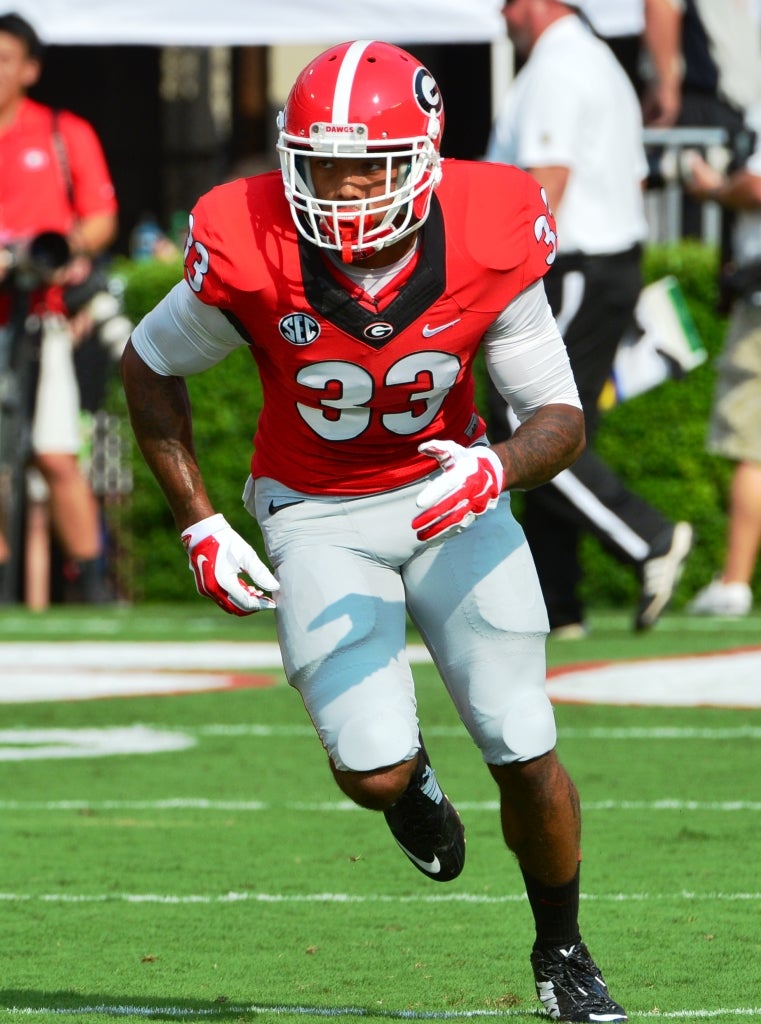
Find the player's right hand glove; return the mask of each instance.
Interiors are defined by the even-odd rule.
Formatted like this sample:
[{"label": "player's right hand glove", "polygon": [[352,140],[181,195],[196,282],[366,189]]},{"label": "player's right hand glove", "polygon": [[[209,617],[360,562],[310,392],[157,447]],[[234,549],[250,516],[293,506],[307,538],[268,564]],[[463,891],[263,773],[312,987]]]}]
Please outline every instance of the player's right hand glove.
[{"label": "player's right hand glove", "polygon": [[[275,608],[275,601],[261,591],[279,591],[279,583],[246,541],[230,527],[222,514],[214,514],[183,530],[182,541],[188,553],[190,569],[194,574],[198,593],[214,600],[222,609],[231,614],[243,616],[262,610]],[[239,576],[244,571],[255,585],[250,585]]]},{"label": "player's right hand glove", "polygon": [[504,470],[498,456],[491,448],[484,445],[465,447],[449,440],[434,440],[419,444],[418,451],[436,460],[443,472],[428,483],[417,497],[416,505],[422,510],[411,522],[419,540],[426,541],[459,531],[470,525],[476,517],[495,507],[504,485]]}]

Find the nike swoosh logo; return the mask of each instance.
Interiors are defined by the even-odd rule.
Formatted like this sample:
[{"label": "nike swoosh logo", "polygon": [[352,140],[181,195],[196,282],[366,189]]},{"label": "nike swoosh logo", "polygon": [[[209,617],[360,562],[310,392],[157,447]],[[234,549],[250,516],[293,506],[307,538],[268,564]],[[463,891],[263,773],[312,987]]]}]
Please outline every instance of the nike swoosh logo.
[{"label": "nike swoosh logo", "polygon": [[422,870],[430,874],[438,874],[442,868],[438,858],[435,854],[431,862],[420,859],[412,853],[397,840],[398,845],[408,858]]},{"label": "nike swoosh logo", "polygon": [[455,325],[460,322],[461,318],[456,319],[438,327],[431,327],[426,323],[422,329],[422,335],[427,338],[435,335]]},{"label": "nike swoosh logo", "polygon": [[196,561],[196,573],[197,589],[198,589],[209,596],[211,596],[205,582],[204,575],[204,566],[209,560],[204,554],[198,554]]},{"label": "nike swoosh logo", "polygon": [[278,505],[274,505],[274,501],[270,501],[268,509],[270,515],[273,515],[286,508],[303,503],[304,499],[293,500],[295,501],[286,502]]}]

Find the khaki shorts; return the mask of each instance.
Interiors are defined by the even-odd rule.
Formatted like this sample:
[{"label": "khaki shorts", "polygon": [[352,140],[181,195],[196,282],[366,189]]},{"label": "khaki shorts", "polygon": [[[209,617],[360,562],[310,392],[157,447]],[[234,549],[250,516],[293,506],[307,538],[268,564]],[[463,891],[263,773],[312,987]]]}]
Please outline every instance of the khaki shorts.
[{"label": "khaki shorts", "polygon": [[80,397],[75,370],[71,337],[67,322],[62,317],[47,317],[44,324],[40,358],[40,368],[31,438],[32,448],[35,453],[78,453],[81,446],[80,415]]},{"label": "khaki shorts", "polygon": [[708,450],[736,461],[751,461],[761,463],[761,308],[739,300],[733,307],[724,348],[717,363],[718,376],[707,444]]}]

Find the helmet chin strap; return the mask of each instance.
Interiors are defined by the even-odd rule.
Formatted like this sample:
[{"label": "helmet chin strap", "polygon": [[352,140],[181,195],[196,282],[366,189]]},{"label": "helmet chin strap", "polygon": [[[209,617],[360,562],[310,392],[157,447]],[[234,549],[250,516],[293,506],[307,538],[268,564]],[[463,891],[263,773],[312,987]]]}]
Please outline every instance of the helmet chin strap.
[{"label": "helmet chin strap", "polygon": [[365,248],[359,249],[352,248],[359,240],[361,232],[365,232],[371,229],[373,225],[372,214],[366,213],[350,217],[341,217],[338,227],[341,259],[344,263],[348,263],[367,258],[380,250],[383,246],[385,237],[391,234],[391,227],[387,228],[374,237]]},{"label": "helmet chin strap", "polygon": [[361,228],[366,232],[372,228],[373,219],[371,214],[365,213],[349,218],[341,218],[338,229],[340,237],[341,253],[341,258],[344,263],[350,263],[367,258],[380,251],[384,246],[388,237],[393,234],[393,226],[389,225],[377,232],[363,249],[353,249],[352,246],[359,240]]},{"label": "helmet chin strap", "polygon": [[353,242],[359,237],[358,224],[359,218],[354,218],[348,223],[342,222],[339,228],[341,248],[341,258],[344,263],[353,263],[355,256],[352,247]]}]

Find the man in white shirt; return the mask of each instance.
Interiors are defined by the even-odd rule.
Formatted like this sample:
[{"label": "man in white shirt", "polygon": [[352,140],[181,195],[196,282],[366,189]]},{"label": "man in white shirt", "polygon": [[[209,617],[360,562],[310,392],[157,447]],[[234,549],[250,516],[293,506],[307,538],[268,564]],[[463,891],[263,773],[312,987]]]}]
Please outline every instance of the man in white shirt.
[{"label": "man in white shirt", "polygon": [[528,58],[510,88],[495,124],[487,153],[488,160],[515,164],[529,171],[543,187],[558,221],[559,254],[546,283],[548,297],[566,343],[585,414],[588,448],[575,465],[544,486],[526,494],[524,527],[538,568],[552,628],[562,637],[583,634],[584,610],[577,590],[581,575],[577,547],[582,529],[593,533],[617,559],[636,568],[642,584],[634,628],[652,627],[669,602],[692,543],[692,529],[688,523],[675,523],[630,491],[590,447],[598,425],[598,398],[610,372],[618,342],[630,323],[641,286],[641,243],[647,233],[641,184],[647,173],[639,104],[631,83],[610,50],[577,16],[578,4],[549,0],[508,0],[503,9],[509,34],[519,54]]},{"label": "man in white shirt", "polygon": [[581,10],[595,31],[611,48],[637,90],[641,90],[640,53],[646,25],[645,18],[645,0],[581,0]]}]

